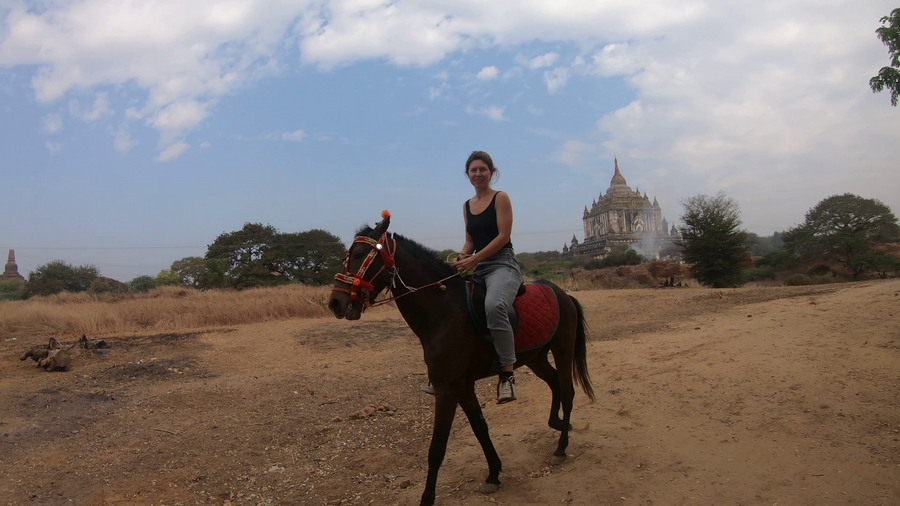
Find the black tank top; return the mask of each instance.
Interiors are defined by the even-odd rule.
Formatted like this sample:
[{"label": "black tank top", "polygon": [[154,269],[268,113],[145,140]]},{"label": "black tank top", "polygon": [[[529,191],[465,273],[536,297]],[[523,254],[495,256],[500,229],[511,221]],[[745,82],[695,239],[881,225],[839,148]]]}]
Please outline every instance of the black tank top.
[{"label": "black tank top", "polygon": [[[482,250],[499,235],[499,231],[497,221],[497,215],[495,207],[495,202],[498,191],[494,195],[488,207],[482,212],[476,215],[471,212],[468,200],[465,205],[467,220],[466,230],[473,241],[476,252]],[[504,247],[512,248],[512,244],[510,240]]]}]

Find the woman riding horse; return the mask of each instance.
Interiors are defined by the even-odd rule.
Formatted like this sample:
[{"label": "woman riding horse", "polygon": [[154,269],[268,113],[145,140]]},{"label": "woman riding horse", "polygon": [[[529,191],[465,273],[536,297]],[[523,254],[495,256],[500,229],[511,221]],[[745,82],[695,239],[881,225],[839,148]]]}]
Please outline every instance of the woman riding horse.
[{"label": "woman riding horse", "polygon": [[523,279],[510,239],[513,221],[512,207],[509,196],[505,192],[492,190],[491,182],[498,173],[489,154],[483,151],[473,151],[466,162],[466,174],[475,191],[475,196],[464,203],[466,239],[461,255],[454,260],[453,265],[460,273],[474,269],[475,275],[484,279],[486,285],[485,308],[488,331],[499,360],[500,369],[497,393],[497,402],[502,404],[516,399],[515,381],[513,371],[516,360],[514,334],[509,318],[509,312]]},{"label": "woman riding horse", "polygon": [[[455,269],[436,258],[435,252],[399,235],[387,233],[391,216],[385,212],[383,221],[373,229],[366,228],[360,231],[348,251],[343,272],[338,273],[328,305],[337,318],[358,319],[381,291],[388,289],[401,314],[420,341],[429,375],[435,390],[435,408],[433,434],[428,455],[428,473],[420,505],[434,505],[438,471],[443,460],[457,405],[462,407],[487,459],[489,472],[481,491],[489,494],[499,489],[502,464],[490,438],[488,427],[475,392],[475,381],[496,372],[496,351],[485,343],[467,308],[467,288]],[[594,397],[586,362],[586,330],[583,312],[578,301],[550,282],[543,281],[526,287],[551,298],[544,309],[551,309],[558,314],[558,320],[543,343],[517,353],[515,366],[527,366],[551,388],[552,396],[548,426],[560,432],[558,445],[549,463],[553,465],[565,462],[575,383],[579,384],[592,401]],[[555,367],[548,360],[552,351]]]}]

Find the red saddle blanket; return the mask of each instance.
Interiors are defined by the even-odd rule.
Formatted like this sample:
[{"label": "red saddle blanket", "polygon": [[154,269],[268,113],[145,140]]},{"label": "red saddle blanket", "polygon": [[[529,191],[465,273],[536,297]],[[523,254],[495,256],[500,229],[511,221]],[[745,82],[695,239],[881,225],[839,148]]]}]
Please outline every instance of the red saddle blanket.
[{"label": "red saddle blanket", "polygon": [[[549,286],[539,283],[525,283],[525,293],[515,299],[514,308],[518,315],[518,325],[515,331],[515,347],[517,352],[527,351],[544,345],[553,337],[559,322],[559,307],[555,291]],[[489,335],[484,323],[483,317],[484,311],[483,306],[477,310],[472,307],[472,284],[469,283],[467,302],[469,307],[470,314],[483,337],[488,341]],[[483,319],[475,317],[479,312]],[[478,297],[483,302],[484,297]]]}]

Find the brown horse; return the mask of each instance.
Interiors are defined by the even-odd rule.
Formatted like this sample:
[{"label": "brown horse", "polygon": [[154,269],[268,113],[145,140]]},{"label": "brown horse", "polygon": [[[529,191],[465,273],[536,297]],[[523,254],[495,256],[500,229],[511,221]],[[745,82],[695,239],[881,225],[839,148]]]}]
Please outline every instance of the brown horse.
[{"label": "brown horse", "polygon": [[[399,235],[387,233],[390,217],[388,213],[375,229],[363,228],[348,251],[344,271],[338,274],[328,306],[337,318],[359,319],[370,299],[388,287],[405,321],[421,341],[429,376],[435,392],[435,415],[432,439],[428,456],[428,475],[420,505],[434,505],[437,474],[444,457],[457,405],[462,407],[487,459],[489,472],[481,491],[486,494],[496,491],[500,484],[501,461],[493,445],[474,388],[476,381],[497,371],[495,352],[481,338],[467,310],[465,284],[452,267],[436,258],[433,251]],[[560,319],[555,334],[544,346],[518,354],[515,367],[527,366],[550,386],[553,395],[548,426],[562,432],[550,464],[565,462],[576,381],[593,401],[594,395],[586,363],[586,328],[582,309],[577,300],[549,282],[541,282],[553,287],[559,304]],[[553,352],[555,367],[548,360],[548,352]],[[560,405],[564,416],[558,416]]]}]

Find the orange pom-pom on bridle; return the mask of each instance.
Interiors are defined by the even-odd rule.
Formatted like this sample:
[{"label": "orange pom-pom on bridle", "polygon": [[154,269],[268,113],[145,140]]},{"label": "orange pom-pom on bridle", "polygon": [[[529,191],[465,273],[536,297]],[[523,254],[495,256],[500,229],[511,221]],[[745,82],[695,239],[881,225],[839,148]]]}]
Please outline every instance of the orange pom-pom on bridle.
[{"label": "orange pom-pom on bridle", "polygon": [[381,214],[381,217],[384,219],[388,218],[392,215],[391,214],[388,210],[383,210]]}]

